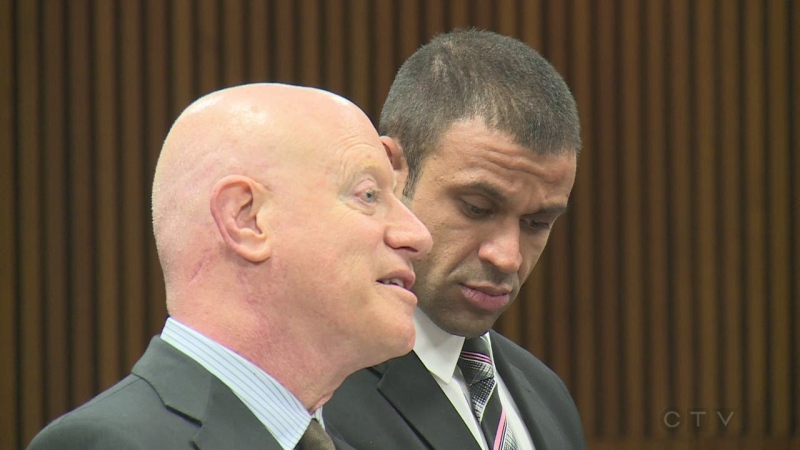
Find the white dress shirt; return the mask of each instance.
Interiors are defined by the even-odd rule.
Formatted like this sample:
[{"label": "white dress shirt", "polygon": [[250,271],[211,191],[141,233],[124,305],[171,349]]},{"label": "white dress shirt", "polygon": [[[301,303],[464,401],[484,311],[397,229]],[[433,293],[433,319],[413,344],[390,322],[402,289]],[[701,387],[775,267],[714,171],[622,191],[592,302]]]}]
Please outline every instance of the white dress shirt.
[{"label": "white dress shirt", "polygon": [[[464,341],[464,337],[452,335],[436,326],[418,307],[413,315],[417,333],[414,351],[439,385],[462,418],[476,440],[484,450],[490,450],[477,420],[474,416],[471,407],[468,387],[457,365],[458,360]],[[495,367],[495,375],[498,391],[502,405],[506,413],[508,423],[520,450],[533,450],[534,446],[529,433],[522,420],[518,409]],[[487,332],[486,339],[490,341],[490,337]]]},{"label": "white dress shirt", "polygon": [[[293,450],[307,429],[312,417],[299,400],[275,379],[254,364],[238,354],[174,319],[168,318],[161,334],[163,340],[197,362],[232,390],[275,438],[284,450]],[[312,414],[323,426],[322,407]]]}]

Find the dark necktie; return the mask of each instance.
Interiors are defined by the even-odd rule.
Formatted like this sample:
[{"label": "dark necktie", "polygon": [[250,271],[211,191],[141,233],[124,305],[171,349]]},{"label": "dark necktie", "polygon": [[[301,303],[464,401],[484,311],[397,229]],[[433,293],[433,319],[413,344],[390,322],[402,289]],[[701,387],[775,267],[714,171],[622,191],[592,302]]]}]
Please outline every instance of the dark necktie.
[{"label": "dark necktie", "polygon": [[470,393],[472,410],[479,423],[491,450],[516,450],[517,446],[506,419],[498,393],[488,342],[480,337],[465,340],[458,362]]},{"label": "dark necktie", "polygon": [[312,419],[306,431],[299,442],[297,448],[300,450],[335,450],[335,446],[331,438],[316,419]]}]

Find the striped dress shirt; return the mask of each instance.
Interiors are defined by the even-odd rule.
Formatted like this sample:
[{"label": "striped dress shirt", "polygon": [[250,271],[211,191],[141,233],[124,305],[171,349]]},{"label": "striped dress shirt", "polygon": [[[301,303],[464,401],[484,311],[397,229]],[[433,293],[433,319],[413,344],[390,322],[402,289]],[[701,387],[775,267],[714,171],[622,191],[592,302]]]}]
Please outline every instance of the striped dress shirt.
[{"label": "striped dress shirt", "polygon": [[[307,429],[312,417],[299,400],[277,381],[264,371],[238,354],[172,318],[168,318],[161,334],[162,339],[197,362],[231,389],[275,438],[284,450],[293,450]],[[321,407],[312,415],[323,425]]]}]

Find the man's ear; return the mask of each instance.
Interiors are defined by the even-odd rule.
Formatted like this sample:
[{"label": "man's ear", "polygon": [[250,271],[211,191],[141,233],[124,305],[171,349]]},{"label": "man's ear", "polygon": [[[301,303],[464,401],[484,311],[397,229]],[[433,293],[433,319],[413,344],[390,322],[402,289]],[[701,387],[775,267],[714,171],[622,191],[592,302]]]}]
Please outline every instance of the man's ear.
[{"label": "man's ear", "polygon": [[267,190],[263,185],[246,176],[230,175],[218,180],[212,191],[210,203],[210,210],[221,236],[228,247],[248,261],[255,263],[263,262],[270,257],[272,248],[272,241],[267,222]]},{"label": "man's ear", "polygon": [[388,136],[381,136],[380,138],[395,173],[396,181],[396,194],[400,195],[404,188],[408,175],[408,165],[402,148],[398,141]]}]

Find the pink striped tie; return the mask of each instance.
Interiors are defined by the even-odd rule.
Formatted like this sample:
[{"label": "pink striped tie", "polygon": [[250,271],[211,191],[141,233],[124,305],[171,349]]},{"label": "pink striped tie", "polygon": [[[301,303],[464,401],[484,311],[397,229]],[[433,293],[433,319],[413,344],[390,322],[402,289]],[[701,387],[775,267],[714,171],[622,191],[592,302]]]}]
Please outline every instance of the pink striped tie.
[{"label": "pink striped tie", "polygon": [[465,340],[458,363],[469,389],[473,413],[480,424],[489,446],[492,450],[517,450],[517,445],[513,435],[507,425],[506,416],[499,397],[488,343],[482,336]]}]

